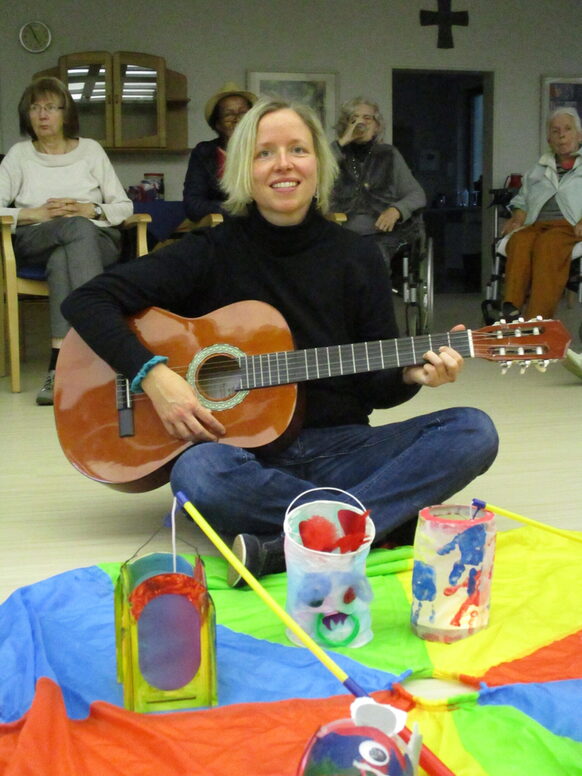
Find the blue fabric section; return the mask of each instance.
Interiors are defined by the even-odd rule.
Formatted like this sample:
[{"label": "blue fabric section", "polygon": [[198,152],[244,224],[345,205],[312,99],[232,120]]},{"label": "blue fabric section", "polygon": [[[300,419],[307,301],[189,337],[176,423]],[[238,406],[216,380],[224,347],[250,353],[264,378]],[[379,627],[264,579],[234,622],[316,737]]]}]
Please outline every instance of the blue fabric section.
[{"label": "blue fabric section", "polygon": [[541,683],[528,683],[482,689],[479,700],[480,705],[506,705],[515,707],[525,713],[554,734],[582,742],[582,679],[576,679]]},{"label": "blue fabric section", "polygon": [[60,685],[69,715],[74,719],[87,716],[89,702],[100,698],[122,705],[122,688],[116,683],[112,588],[110,578],[95,566],[65,573],[17,590],[0,607],[0,720],[10,721],[20,718],[29,708],[33,698],[37,679],[43,676],[51,678]]},{"label": "blue fabric section", "polygon": [[[91,702],[99,700],[123,706],[122,689],[116,680],[113,590],[110,578],[98,567],[89,567],[67,572],[16,591],[0,608],[0,722],[18,720],[29,708],[34,696],[36,681],[41,677],[50,677],[61,687],[68,714],[73,719],[86,718]],[[301,697],[308,698],[326,697],[348,691],[307,649],[270,643],[217,626],[217,666],[220,704],[272,701]],[[367,691],[387,689],[395,677],[384,672],[366,667],[349,658],[334,655],[334,660]]]},{"label": "blue fabric section", "polygon": [[[296,698],[318,698],[349,693],[340,681],[306,648],[275,644],[237,633],[219,625],[217,631],[218,650],[217,655],[220,705],[244,702],[262,702]],[[388,689],[398,677],[383,671],[367,667],[350,658],[334,653],[329,653],[335,663],[339,666],[367,692]]]}]

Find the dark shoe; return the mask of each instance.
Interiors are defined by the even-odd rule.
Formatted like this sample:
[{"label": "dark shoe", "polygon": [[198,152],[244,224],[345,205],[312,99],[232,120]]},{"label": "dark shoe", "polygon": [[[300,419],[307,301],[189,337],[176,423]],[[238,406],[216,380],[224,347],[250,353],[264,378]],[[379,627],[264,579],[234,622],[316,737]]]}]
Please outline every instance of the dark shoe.
[{"label": "dark shoe", "polygon": [[503,302],[502,309],[502,318],[508,323],[515,321],[521,317],[521,311],[514,306],[512,302]]},{"label": "dark shoe", "polygon": [[49,406],[53,405],[55,370],[53,369],[48,372],[43,385],[37,394],[36,399],[37,405],[44,406]]},{"label": "dark shoe", "polygon": [[373,546],[375,548],[394,549],[403,546],[410,546],[414,545],[415,534],[417,523],[417,518],[414,518],[404,523],[383,536],[374,541]]},{"label": "dark shoe", "polygon": [[[284,535],[265,540],[251,534],[241,533],[235,537],[231,549],[235,556],[255,578],[259,578],[267,574],[278,573],[285,571],[284,541]],[[233,566],[229,566],[227,577],[227,582],[230,587],[235,588],[244,586],[246,582]]]}]

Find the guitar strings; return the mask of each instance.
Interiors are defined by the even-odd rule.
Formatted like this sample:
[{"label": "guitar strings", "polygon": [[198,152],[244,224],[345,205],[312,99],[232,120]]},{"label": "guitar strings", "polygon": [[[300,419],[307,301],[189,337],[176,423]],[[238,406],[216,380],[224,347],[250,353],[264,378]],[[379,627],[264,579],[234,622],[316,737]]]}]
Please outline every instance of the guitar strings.
[{"label": "guitar strings", "polygon": [[[227,362],[220,360],[214,365],[205,364],[203,376],[198,376],[197,384],[203,387],[212,387],[217,380],[221,380],[223,373],[233,373],[233,363],[238,363],[237,360],[229,357]],[[471,334],[475,352],[486,352],[485,348],[480,351],[480,343],[486,342],[495,349],[514,347],[519,347],[521,338],[516,337],[511,345],[502,338],[492,337],[490,333],[477,331]],[[379,342],[398,342],[397,360],[406,361],[416,358],[418,354],[418,338],[410,338],[411,343],[405,338],[393,341],[372,341],[367,344],[375,345]],[[336,345],[332,346],[308,349],[304,352],[295,350],[256,354],[245,356],[248,361],[254,358],[268,358],[273,360],[280,356],[294,356],[294,360],[300,359],[302,353],[320,350],[336,350],[347,345]],[[300,382],[306,371],[305,362],[296,365],[287,363],[283,368],[288,382],[274,382],[274,386]],[[381,364],[369,368],[368,354],[359,354],[358,356],[345,359],[353,364],[354,371],[345,371],[346,375],[367,371],[377,371],[383,368]],[[190,364],[171,366],[173,371],[184,377],[190,367]],[[450,340],[466,340],[466,329],[458,332],[450,332]],[[531,359],[535,357],[542,358],[546,355],[542,352],[518,354]],[[334,367],[341,363],[341,355],[329,360],[330,365]],[[449,337],[449,335],[423,335],[423,338],[436,337]],[[398,366],[397,362],[388,365],[384,368],[393,368]],[[136,394],[133,399],[146,398],[141,394]],[[531,343],[525,343],[523,347],[532,347]],[[270,371],[265,366],[265,372]],[[267,382],[264,387],[270,387]],[[413,347],[416,340],[417,346]],[[375,356],[375,361],[380,357]]]}]

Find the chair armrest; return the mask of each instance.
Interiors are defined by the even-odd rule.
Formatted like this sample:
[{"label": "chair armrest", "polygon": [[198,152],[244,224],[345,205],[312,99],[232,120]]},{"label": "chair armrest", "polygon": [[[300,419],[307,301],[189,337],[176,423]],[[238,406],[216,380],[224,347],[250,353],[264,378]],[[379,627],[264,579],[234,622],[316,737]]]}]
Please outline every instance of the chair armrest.
[{"label": "chair armrest", "polygon": [[197,222],[193,222],[187,218],[177,229],[176,232],[183,232],[190,231],[206,227],[214,227],[224,222],[224,218],[223,215],[219,213],[209,213]]},{"label": "chair armrest", "polygon": [[136,228],[136,255],[139,257],[148,253],[147,234],[147,226],[152,220],[151,215],[144,213],[136,213],[124,220],[121,227],[124,229]]},{"label": "chair armrest", "polygon": [[0,242],[0,252],[2,255],[2,264],[6,265],[9,263],[15,267],[15,259],[12,238],[12,224],[15,222],[13,216],[7,215],[2,215],[0,218],[0,227],[1,231]]}]

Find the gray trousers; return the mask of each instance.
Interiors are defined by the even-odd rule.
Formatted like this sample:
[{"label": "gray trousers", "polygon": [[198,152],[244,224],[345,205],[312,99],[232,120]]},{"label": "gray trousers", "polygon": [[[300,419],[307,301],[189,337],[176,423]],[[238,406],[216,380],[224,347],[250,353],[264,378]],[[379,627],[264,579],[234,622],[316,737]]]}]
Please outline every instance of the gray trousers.
[{"label": "gray trousers", "polygon": [[115,227],[98,227],[87,218],[76,216],[69,218],[61,218],[38,224],[17,227],[14,240],[14,245],[17,268],[32,265],[44,267],[49,288],[49,299],[51,334],[52,338],[63,338],[70,326],[60,312],[61,303],[76,288],[102,272],[104,268],[114,263],[119,257],[121,249],[121,232]]}]

